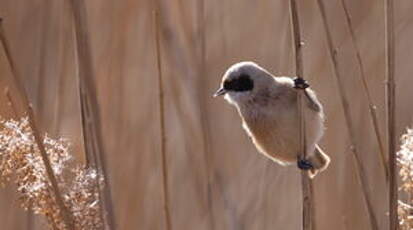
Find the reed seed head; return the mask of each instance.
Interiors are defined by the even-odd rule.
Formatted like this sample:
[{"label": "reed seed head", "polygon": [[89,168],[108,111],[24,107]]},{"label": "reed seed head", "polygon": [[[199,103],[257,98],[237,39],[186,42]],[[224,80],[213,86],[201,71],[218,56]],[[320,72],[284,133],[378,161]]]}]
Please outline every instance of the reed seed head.
[{"label": "reed seed head", "polygon": [[[4,186],[10,181],[14,181],[17,186],[18,194],[20,203],[25,210],[30,210],[45,217],[51,229],[66,229],[59,207],[56,202],[46,170],[27,118],[19,120],[0,120],[0,184]],[[70,153],[70,144],[65,138],[54,139],[45,135],[43,142],[65,204],[73,216],[75,229],[102,229],[102,224],[99,217],[100,215],[98,188],[97,184],[103,184],[102,178],[95,169],[83,167],[75,164]]]}]

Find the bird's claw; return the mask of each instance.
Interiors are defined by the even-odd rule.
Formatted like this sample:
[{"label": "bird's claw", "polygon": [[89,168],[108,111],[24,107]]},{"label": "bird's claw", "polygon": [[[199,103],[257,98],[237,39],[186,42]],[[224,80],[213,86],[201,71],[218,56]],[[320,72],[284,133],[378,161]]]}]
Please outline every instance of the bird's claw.
[{"label": "bird's claw", "polygon": [[297,161],[297,165],[299,169],[304,170],[309,170],[314,168],[311,162],[305,159],[300,159],[300,157]]},{"label": "bird's claw", "polygon": [[296,89],[300,89],[304,90],[310,86],[307,81],[302,78],[298,77],[296,77],[293,79],[294,83],[294,88]]}]

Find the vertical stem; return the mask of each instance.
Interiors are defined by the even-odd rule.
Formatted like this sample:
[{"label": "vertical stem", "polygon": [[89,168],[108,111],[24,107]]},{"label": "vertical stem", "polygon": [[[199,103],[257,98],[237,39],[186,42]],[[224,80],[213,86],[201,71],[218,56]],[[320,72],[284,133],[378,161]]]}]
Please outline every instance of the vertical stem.
[{"label": "vertical stem", "polygon": [[[92,155],[92,159],[86,158],[89,160],[93,160],[93,162],[87,161],[85,165],[89,166],[91,165],[96,168],[99,163],[97,157],[96,159],[95,154],[90,154],[97,151],[95,143],[93,133],[90,131],[93,129],[93,125],[90,120],[93,120],[93,116],[90,113],[91,110],[89,100],[88,102],[87,94],[83,91],[85,91],[80,83],[81,80],[79,78],[79,95],[80,105],[82,129],[82,133],[85,147],[86,155]],[[97,180],[94,181],[94,185],[98,192],[97,198],[100,202],[98,203],[100,211],[99,216],[101,223],[105,226],[105,220],[104,211],[105,209],[103,200],[104,198],[102,194],[102,188],[101,184],[99,180],[100,175],[98,175]]]},{"label": "vertical stem", "polygon": [[[59,72],[57,78],[58,78],[55,102],[54,104],[53,119],[53,134],[58,135],[60,131],[60,127],[64,108],[64,98],[66,90],[65,83],[65,74],[68,70],[67,57],[67,53],[69,46],[69,39],[65,35],[67,34],[66,30],[62,28],[61,36],[59,36],[59,51],[60,55],[59,62]],[[62,26],[65,28],[68,23],[68,18],[65,14],[62,21],[64,21]],[[63,9],[61,13],[67,13],[63,11]]]},{"label": "vertical stem", "polygon": [[297,77],[303,78],[304,69],[303,62],[302,46],[300,26],[299,22],[298,13],[296,2],[295,0],[290,0],[290,17],[292,29],[291,28],[292,36],[294,44],[293,48],[295,55],[295,61],[296,73]]},{"label": "vertical stem", "polygon": [[355,169],[357,178],[362,190],[363,197],[365,202],[372,230],[378,230],[378,224],[377,219],[374,213],[372,202],[371,198],[374,197],[370,189],[369,189],[366,172],[361,160],[360,154],[357,148],[356,135],[356,130],[353,123],[349,107],[348,97],[344,89],[344,84],[339,67],[337,56],[337,52],[334,48],[332,37],[327,21],[326,13],[324,4],[322,0],[317,0],[318,5],[322,19],[326,35],[327,42],[329,54],[332,61],[334,73],[338,83],[338,88],[341,101],[343,108],[345,120],[348,131],[350,135],[351,147],[353,157],[356,167]]},{"label": "vertical stem", "polygon": [[35,101],[37,111],[36,111],[40,118],[41,119],[37,121],[41,124],[48,124],[44,123],[47,119],[44,115],[49,116],[45,112],[45,97],[48,90],[46,81],[47,83],[46,75],[48,51],[50,46],[51,39],[49,39],[49,33],[52,24],[50,20],[51,15],[52,3],[45,1],[45,6],[43,10],[41,22],[40,38],[39,53],[39,62],[37,84],[36,101]]},{"label": "vertical stem", "polygon": [[163,193],[163,200],[164,204],[163,205],[164,209],[166,230],[170,230],[172,229],[170,213],[169,208],[169,201],[168,178],[168,168],[166,156],[166,139],[165,122],[164,99],[163,81],[162,72],[162,63],[160,41],[160,34],[159,15],[157,10],[154,13],[155,32],[156,52],[157,63],[158,77],[158,88],[159,106],[160,120],[161,150],[162,171]]},{"label": "vertical stem", "polygon": [[95,78],[89,34],[86,8],[84,0],[70,0],[71,9],[73,16],[76,39],[77,56],[78,62],[79,86],[81,90],[81,100],[83,97],[84,114],[85,116],[83,122],[88,123],[81,127],[86,127],[84,136],[91,139],[85,142],[87,163],[89,163],[98,170],[99,174],[98,181],[102,176],[106,186],[99,190],[99,196],[103,198],[102,202],[104,204],[107,215],[104,215],[105,225],[110,229],[116,229],[116,225],[113,206],[111,190],[107,170],[107,165],[105,149],[104,149],[101,125],[101,119],[99,105],[97,97]]},{"label": "vertical stem", "polygon": [[[301,171],[302,189],[303,202],[302,217],[302,230],[315,230],[314,213],[313,189],[312,182],[308,175],[305,171]],[[293,49],[295,53],[296,74],[298,78],[303,78],[303,71],[304,73],[303,62],[302,45],[301,38],[300,27],[298,15],[297,5],[295,0],[290,0],[290,7],[291,27],[292,36],[294,43]],[[303,98],[304,90],[300,90],[297,94],[298,100],[298,109],[300,116],[300,126],[299,124],[300,132],[300,143],[301,149],[302,159],[306,159],[306,142],[305,111],[303,107]]]},{"label": "vertical stem", "polygon": [[[62,115],[63,105],[63,98],[65,90],[64,83],[64,75],[62,74],[63,70],[57,77],[58,79],[57,88],[55,98],[54,108],[53,113],[53,126],[52,124],[53,130],[53,134],[57,136],[60,130],[60,123]],[[63,56],[65,56],[65,53],[63,53]],[[64,60],[66,59],[65,57]],[[64,63],[66,62],[61,62]]]},{"label": "vertical stem", "polygon": [[346,21],[350,32],[350,36],[355,50],[356,56],[357,61],[360,69],[360,76],[363,88],[366,94],[367,99],[369,106],[369,111],[373,126],[377,141],[380,153],[380,158],[384,172],[386,177],[386,181],[388,181],[389,173],[387,161],[385,154],[385,150],[383,142],[381,138],[379,124],[378,122],[376,106],[374,104],[368,87],[367,78],[365,75],[365,71],[361,56],[360,50],[358,46],[357,38],[355,34],[354,28],[349,10],[345,0],[341,0],[341,4],[343,8],[346,17]]},{"label": "vertical stem", "polygon": [[198,75],[200,79],[198,86],[198,91],[202,93],[199,97],[200,112],[200,116],[202,128],[205,160],[206,175],[207,189],[207,200],[208,216],[210,224],[210,229],[214,230],[215,228],[213,208],[213,187],[212,176],[213,172],[211,162],[212,164],[211,138],[211,134],[209,122],[207,118],[206,104],[203,95],[207,95],[206,88],[205,86],[207,81],[206,54],[206,39],[205,16],[205,0],[201,0],[197,1],[198,6],[197,8],[198,35],[200,48],[198,68]]},{"label": "vertical stem", "polygon": [[51,189],[55,197],[57,205],[60,209],[61,214],[64,222],[67,228],[71,230],[74,229],[74,224],[72,215],[65,205],[64,206],[64,201],[59,189],[57,180],[55,176],[46,152],[40,132],[36,124],[33,109],[30,103],[25,90],[21,82],[20,83],[20,78],[10,51],[8,40],[6,37],[5,32],[3,28],[2,20],[0,17],[0,39],[12,72],[12,77],[17,88],[21,94],[24,106],[28,114],[30,127],[32,130],[35,142],[39,149],[42,160],[45,166],[47,176],[51,184]]},{"label": "vertical stem", "polygon": [[394,0],[384,0],[385,7],[384,8],[385,19],[386,67],[386,115],[386,122],[388,147],[389,165],[389,202],[390,224],[390,230],[397,230],[399,224],[397,211],[398,199],[397,187],[396,160],[396,134],[395,130],[396,120],[396,101],[395,88],[396,90],[395,81],[395,53],[394,30]]}]

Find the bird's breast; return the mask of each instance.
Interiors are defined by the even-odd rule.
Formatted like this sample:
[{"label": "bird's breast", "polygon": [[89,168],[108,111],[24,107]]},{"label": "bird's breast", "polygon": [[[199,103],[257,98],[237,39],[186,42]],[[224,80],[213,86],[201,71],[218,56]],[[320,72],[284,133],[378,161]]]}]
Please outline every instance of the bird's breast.
[{"label": "bird's breast", "polygon": [[294,120],[290,117],[275,114],[271,116],[260,115],[262,116],[246,116],[243,120],[243,126],[259,151],[271,158],[283,161],[295,161],[298,151],[297,146],[299,146],[297,138],[297,131],[294,127]]}]

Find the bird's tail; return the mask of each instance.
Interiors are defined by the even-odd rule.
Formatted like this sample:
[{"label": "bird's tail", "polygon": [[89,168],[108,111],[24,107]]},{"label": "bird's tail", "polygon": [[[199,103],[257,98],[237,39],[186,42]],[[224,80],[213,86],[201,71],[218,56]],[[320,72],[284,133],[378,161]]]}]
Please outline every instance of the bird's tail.
[{"label": "bird's tail", "polygon": [[308,171],[309,173],[310,178],[314,178],[317,174],[325,170],[328,166],[330,162],[330,158],[317,144],[315,149],[314,154],[309,155],[308,158],[308,159],[311,163],[313,167],[313,168]]}]

